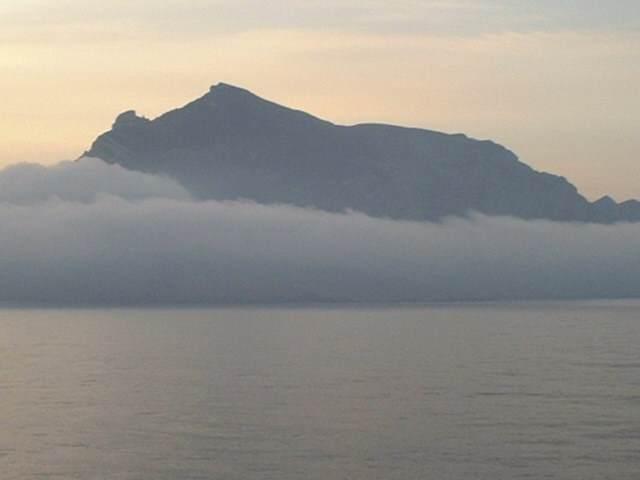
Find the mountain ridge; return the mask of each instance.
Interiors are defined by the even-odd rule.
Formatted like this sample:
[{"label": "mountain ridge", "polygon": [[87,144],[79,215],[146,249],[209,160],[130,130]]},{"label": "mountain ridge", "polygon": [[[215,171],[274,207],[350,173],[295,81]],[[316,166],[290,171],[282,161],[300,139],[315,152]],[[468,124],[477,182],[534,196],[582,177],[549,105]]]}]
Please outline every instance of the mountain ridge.
[{"label": "mountain ridge", "polygon": [[460,133],[450,134],[431,130],[375,123],[363,123],[345,126],[264,99],[247,90],[220,82],[199,98],[150,120],[131,110],[118,114],[111,130],[100,135],[84,154],[134,170],[165,174],[176,179],[197,197],[204,199],[249,199],[261,203],[285,203],[331,211],[358,210],[373,216],[400,219],[433,221],[448,216],[463,216],[473,211],[489,215],[505,215],[528,219],[606,223],[640,220],[640,202],[632,199],[618,204],[608,196],[591,203],[564,177],[537,171],[521,161],[510,149],[489,140],[477,140]]}]

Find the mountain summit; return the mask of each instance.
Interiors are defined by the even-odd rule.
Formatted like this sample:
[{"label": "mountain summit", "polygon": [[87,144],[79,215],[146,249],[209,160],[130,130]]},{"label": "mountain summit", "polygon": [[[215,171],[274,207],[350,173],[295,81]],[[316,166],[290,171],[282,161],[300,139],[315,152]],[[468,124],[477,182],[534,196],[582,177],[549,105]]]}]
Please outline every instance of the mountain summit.
[{"label": "mountain summit", "polygon": [[220,83],[199,99],[150,121],[130,110],[118,116],[111,130],[99,136],[85,154],[137,171],[166,174],[178,180],[199,199],[249,199],[262,203],[283,203],[331,211],[356,210],[373,216],[413,220],[437,220],[446,216],[461,215],[474,211],[490,215],[506,215],[529,219],[607,223],[619,221],[640,221],[640,203],[632,201],[619,204],[607,197],[591,204],[564,178],[534,170],[518,160],[514,153],[490,141],[479,141],[460,134],[446,134],[428,130],[379,124],[341,126],[263,99],[244,89]]}]

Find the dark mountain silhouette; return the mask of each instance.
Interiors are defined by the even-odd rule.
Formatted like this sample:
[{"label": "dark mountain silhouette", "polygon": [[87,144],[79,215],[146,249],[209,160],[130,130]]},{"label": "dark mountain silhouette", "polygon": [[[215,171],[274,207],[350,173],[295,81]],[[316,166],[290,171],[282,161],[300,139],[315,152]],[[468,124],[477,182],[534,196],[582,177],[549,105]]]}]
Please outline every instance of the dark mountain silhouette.
[{"label": "dark mountain silhouette", "polygon": [[211,88],[207,95],[150,121],[130,110],[118,116],[111,131],[100,135],[85,154],[138,171],[166,174],[178,180],[196,196],[205,199],[251,199],[261,203],[284,203],[332,211],[357,210],[373,216],[417,220],[435,220],[452,215],[464,215],[471,211],[492,215],[508,215],[522,218],[605,223],[640,220],[640,203],[634,200],[619,204],[607,197],[590,204],[565,178],[534,170],[523,163],[509,150],[490,141],[479,141],[460,134],[447,134],[421,129],[375,124],[340,126],[262,99],[245,90],[222,83]]}]

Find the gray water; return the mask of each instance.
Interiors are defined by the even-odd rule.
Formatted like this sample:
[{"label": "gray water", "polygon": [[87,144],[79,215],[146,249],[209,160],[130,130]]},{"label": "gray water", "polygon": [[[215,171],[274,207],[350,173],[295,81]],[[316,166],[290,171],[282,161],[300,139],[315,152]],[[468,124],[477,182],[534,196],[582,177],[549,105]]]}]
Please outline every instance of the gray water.
[{"label": "gray water", "polygon": [[240,308],[188,310],[0,310],[0,479],[178,480],[189,479],[608,479],[640,479],[640,302],[443,306],[400,308]]}]

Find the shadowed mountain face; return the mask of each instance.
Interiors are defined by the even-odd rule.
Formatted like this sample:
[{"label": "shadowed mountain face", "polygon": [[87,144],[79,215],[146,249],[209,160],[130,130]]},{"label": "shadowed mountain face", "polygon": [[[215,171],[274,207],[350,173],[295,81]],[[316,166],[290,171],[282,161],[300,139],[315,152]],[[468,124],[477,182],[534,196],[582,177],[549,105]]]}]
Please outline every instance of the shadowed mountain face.
[{"label": "shadowed mountain face", "polygon": [[591,204],[579,194],[574,186],[561,177],[536,171],[524,164],[510,151],[492,142],[474,140],[460,134],[450,135],[432,131],[375,124],[340,126],[262,99],[245,90],[220,83],[200,99],[152,120],[139,117],[132,111],[120,114],[110,131],[100,136],[85,154],[137,171],[166,174],[178,180],[197,197],[204,199],[250,199],[260,203],[283,203],[332,211],[357,210],[373,216],[415,220],[429,220],[476,211],[491,215],[508,215],[522,218],[605,223],[640,220],[640,203],[632,201],[619,204],[607,197]]}]

